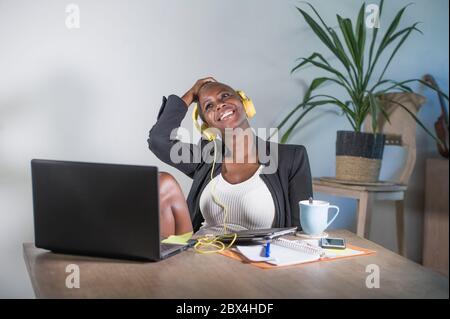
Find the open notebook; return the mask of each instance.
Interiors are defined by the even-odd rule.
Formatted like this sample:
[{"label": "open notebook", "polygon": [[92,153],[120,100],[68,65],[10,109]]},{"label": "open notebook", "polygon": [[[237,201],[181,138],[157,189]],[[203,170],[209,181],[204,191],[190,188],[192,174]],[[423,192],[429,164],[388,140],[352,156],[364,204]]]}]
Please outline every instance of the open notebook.
[{"label": "open notebook", "polygon": [[249,260],[256,262],[266,262],[278,266],[284,266],[289,265],[309,262],[318,260],[326,254],[323,249],[319,247],[315,247],[309,244],[299,241],[295,241],[279,238],[280,239],[273,240],[271,244],[271,253],[270,257],[264,257],[265,252],[265,248],[263,245],[247,246],[236,246],[236,250]]},{"label": "open notebook", "polygon": [[285,266],[305,263],[322,260],[330,260],[353,256],[371,254],[375,252],[348,245],[346,249],[323,249],[317,245],[313,245],[305,241],[297,240],[291,240],[280,238],[279,239],[273,240],[271,246],[271,257],[264,257],[265,249],[263,245],[245,246],[236,246],[236,250],[249,261],[259,264],[261,262],[269,264],[273,266]]}]

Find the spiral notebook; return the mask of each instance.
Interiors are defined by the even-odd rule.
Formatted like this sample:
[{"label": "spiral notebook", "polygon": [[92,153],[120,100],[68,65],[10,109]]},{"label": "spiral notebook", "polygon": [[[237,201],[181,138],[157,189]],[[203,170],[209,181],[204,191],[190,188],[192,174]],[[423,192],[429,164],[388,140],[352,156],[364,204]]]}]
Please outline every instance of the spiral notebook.
[{"label": "spiral notebook", "polygon": [[310,262],[319,260],[326,255],[322,248],[305,243],[305,242],[289,240],[280,237],[279,239],[273,240],[271,244],[271,253],[270,257],[264,257],[265,253],[265,248],[263,245],[247,246],[236,246],[236,250],[244,256],[247,260],[254,262],[265,262],[277,266],[285,266],[290,265]]}]

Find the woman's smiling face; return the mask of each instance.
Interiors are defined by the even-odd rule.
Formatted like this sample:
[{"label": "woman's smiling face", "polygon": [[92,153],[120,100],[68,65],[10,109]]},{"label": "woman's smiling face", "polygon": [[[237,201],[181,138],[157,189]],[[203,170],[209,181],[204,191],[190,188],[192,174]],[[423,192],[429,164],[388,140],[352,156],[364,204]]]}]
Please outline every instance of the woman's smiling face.
[{"label": "woman's smiling face", "polygon": [[203,118],[210,127],[214,127],[224,132],[225,128],[231,128],[240,127],[246,119],[246,115],[243,106],[241,98],[232,88],[227,85],[217,82],[209,82],[201,87],[198,94],[198,98]]}]

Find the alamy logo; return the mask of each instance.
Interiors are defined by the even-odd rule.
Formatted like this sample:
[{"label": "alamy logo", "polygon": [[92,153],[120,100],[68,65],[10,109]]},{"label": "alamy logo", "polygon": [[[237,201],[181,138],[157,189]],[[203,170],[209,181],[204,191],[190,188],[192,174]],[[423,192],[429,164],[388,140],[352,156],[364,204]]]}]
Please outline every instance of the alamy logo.
[{"label": "alamy logo", "polygon": [[378,265],[374,264],[369,264],[368,266],[367,264],[365,271],[370,274],[366,277],[366,287],[370,289],[375,288],[380,288],[380,269]]},{"label": "alamy logo", "polygon": [[74,264],[70,264],[66,266],[65,272],[70,274],[66,276],[65,284],[68,289],[80,288],[80,269],[78,265]]},{"label": "alamy logo", "polygon": [[[276,128],[270,128],[268,133],[266,128],[258,128],[257,132],[252,128],[248,128],[244,129],[240,128],[226,128],[223,137],[218,129],[214,128],[210,128],[210,130],[221,136],[221,140],[232,141],[227,146],[226,154],[228,159],[227,162],[240,163],[260,163],[265,165],[265,174],[271,174],[276,172],[278,164],[278,143],[269,143],[278,140],[278,134]],[[203,162],[211,164],[215,159],[217,163],[222,163],[222,156],[221,149],[217,148],[218,153],[214,158],[214,143],[209,143],[202,148],[198,145],[192,144],[191,132],[183,127],[172,129],[170,136],[170,140],[183,140],[189,143],[175,143],[171,146],[170,153],[170,158],[173,163],[199,163]],[[247,151],[253,147],[257,148],[256,154],[248,155]],[[266,139],[267,135],[271,138]]]},{"label": "alamy logo", "polygon": [[71,3],[73,4],[68,4],[65,9],[65,11],[67,14],[65,22],[66,27],[69,29],[79,29],[80,27],[80,10],[79,5]]},{"label": "alamy logo", "polygon": [[375,4],[368,4],[366,8],[366,13],[368,13],[367,17],[366,18],[366,27],[371,29],[376,28],[380,28],[380,17],[379,6]]}]

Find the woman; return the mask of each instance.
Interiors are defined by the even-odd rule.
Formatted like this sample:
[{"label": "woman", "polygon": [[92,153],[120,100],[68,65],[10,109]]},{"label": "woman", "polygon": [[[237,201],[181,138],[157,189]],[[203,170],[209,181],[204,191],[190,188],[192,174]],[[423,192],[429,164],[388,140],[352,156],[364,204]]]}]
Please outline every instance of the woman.
[{"label": "woman", "polygon": [[[263,141],[252,133],[252,138],[248,139],[249,124],[241,96],[229,86],[218,82],[214,78],[208,77],[197,81],[181,98],[175,95],[164,98],[156,123],[150,131],[148,141],[149,147],[159,159],[181,171],[194,180],[186,202],[180,187],[174,178],[168,173],[160,173],[160,207],[162,236],[166,237],[172,234],[182,234],[193,230],[199,233],[211,233],[216,234],[224,231],[224,218],[229,232],[245,229],[252,229],[278,227],[300,226],[298,201],[312,197],[312,186],[310,169],[306,149],[299,145],[279,144]],[[202,121],[220,133],[223,152],[218,152],[219,162],[214,165],[213,182],[209,179],[213,165],[209,159],[198,162],[175,162],[171,157],[171,147],[194,153],[197,146],[170,139],[171,131],[179,127],[189,107],[193,102],[197,102]],[[267,170],[269,163],[261,161],[261,152],[275,149],[271,146],[276,146],[277,153],[269,156],[276,164],[276,170]],[[227,213],[214,199],[210,189],[215,185],[215,194],[228,209]],[[201,140],[200,147],[202,151],[216,141]]]}]

